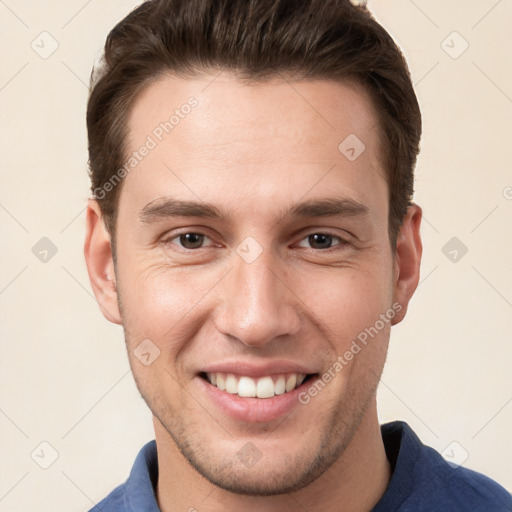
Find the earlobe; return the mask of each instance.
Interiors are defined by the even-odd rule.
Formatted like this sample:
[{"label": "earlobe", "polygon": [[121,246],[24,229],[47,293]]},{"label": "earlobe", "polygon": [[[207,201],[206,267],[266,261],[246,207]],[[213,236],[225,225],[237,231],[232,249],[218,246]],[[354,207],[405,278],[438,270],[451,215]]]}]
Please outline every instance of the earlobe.
[{"label": "earlobe", "polygon": [[99,205],[96,200],[91,199],[88,203],[86,217],[86,234],[84,246],[84,253],[90,281],[96,298],[102,312],[106,319],[117,324],[121,324],[121,317],[118,305],[117,291],[110,236],[105,226],[103,217]]},{"label": "earlobe", "polygon": [[394,267],[394,285],[393,302],[401,305],[401,309],[395,317],[392,323],[394,325],[402,321],[406,314],[409,302],[415,291],[418,285],[419,280],[422,251],[422,245],[420,233],[420,229],[422,214],[421,208],[415,204],[408,207],[408,211],[398,234]]}]

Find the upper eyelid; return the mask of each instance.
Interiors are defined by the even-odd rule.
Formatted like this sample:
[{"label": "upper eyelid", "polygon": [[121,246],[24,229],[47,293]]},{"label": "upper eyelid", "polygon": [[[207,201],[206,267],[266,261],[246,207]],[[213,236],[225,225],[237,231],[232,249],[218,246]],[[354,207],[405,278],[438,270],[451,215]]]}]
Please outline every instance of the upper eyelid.
[{"label": "upper eyelid", "polygon": [[[212,237],[200,231],[196,231],[188,230],[189,231],[184,231],[177,234],[170,235],[168,236],[164,236],[162,240],[162,243],[168,243],[178,238],[183,235],[191,233],[204,236],[204,237],[210,239],[215,245],[215,243],[212,238]],[[192,249],[188,249],[186,250],[190,250]]]},{"label": "upper eyelid", "polygon": [[171,240],[183,235],[192,233],[202,235],[209,238],[212,238],[212,236],[209,229],[203,226],[195,228],[193,226],[192,228],[188,227],[176,228],[172,230],[166,232],[161,235],[160,238],[165,241],[166,240]]},{"label": "upper eyelid", "polygon": [[301,237],[299,241],[301,241],[308,237],[316,234],[320,234],[332,237],[332,238],[336,238],[343,241],[349,241],[345,238],[347,238],[340,235],[322,231],[316,231],[307,234]]},{"label": "upper eyelid", "polygon": [[316,249],[312,248],[310,249],[316,250],[320,250],[324,252],[325,252],[338,246],[339,245],[345,245],[350,243],[348,239],[345,237],[338,235],[326,232],[319,231],[317,232],[313,232],[309,234],[302,237],[299,241],[299,243],[313,234],[322,234],[333,237],[339,239],[339,243],[331,247],[324,249]]}]

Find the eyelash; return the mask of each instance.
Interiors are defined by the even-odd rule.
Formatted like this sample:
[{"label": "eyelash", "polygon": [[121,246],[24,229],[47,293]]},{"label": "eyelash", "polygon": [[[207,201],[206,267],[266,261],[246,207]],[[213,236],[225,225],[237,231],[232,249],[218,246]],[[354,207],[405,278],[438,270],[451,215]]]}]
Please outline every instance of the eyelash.
[{"label": "eyelash", "polygon": [[[338,243],[327,248],[322,249],[308,248],[314,251],[327,252],[334,250],[339,250],[350,243],[346,239],[328,232],[320,231],[316,231],[308,234],[300,239],[299,243],[307,239],[311,236],[316,235],[322,235],[326,236],[331,237],[338,240]],[[212,240],[209,236],[203,233],[194,231],[185,231],[163,240],[162,243],[164,246],[173,245],[177,245],[171,242],[181,237],[181,236],[189,234],[199,235]],[[183,251],[188,252],[192,252],[207,248],[216,245],[214,244],[206,247],[201,247],[193,249],[186,248],[182,246],[177,246]]]}]

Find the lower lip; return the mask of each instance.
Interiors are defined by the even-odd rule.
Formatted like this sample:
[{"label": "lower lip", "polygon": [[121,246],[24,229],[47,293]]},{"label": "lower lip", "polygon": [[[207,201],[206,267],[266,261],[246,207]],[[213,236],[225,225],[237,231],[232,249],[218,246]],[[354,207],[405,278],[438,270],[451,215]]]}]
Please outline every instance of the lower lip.
[{"label": "lower lip", "polygon": [[226,414],[239,421],[252,422],[269,422],[280,418],[291,413],[294,408],[302,405],[298,398],[300,393],[311,384],[309,380],[305,382],[292,391],[269,398],[260,399],[258,398],[244,398],[237,395],[228,393],[217,388],[201,377],[197,377],[205,392],[219,409]]}]

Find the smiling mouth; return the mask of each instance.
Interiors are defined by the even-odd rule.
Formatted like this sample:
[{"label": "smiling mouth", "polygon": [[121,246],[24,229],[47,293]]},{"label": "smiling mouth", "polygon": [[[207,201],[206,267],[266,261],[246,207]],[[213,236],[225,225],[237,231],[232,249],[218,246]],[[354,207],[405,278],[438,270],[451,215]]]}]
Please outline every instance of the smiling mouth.
[{"label": "smiling mouth", "polygon": [[288,373],[275,375],[264,376],[257,378],[229,373],[215,372],[209,373],[202,372],[199,376],[220,390],[244,398],[259,398],[263,399],[286,394],[296,389],[304,383],[319,374]]}]

